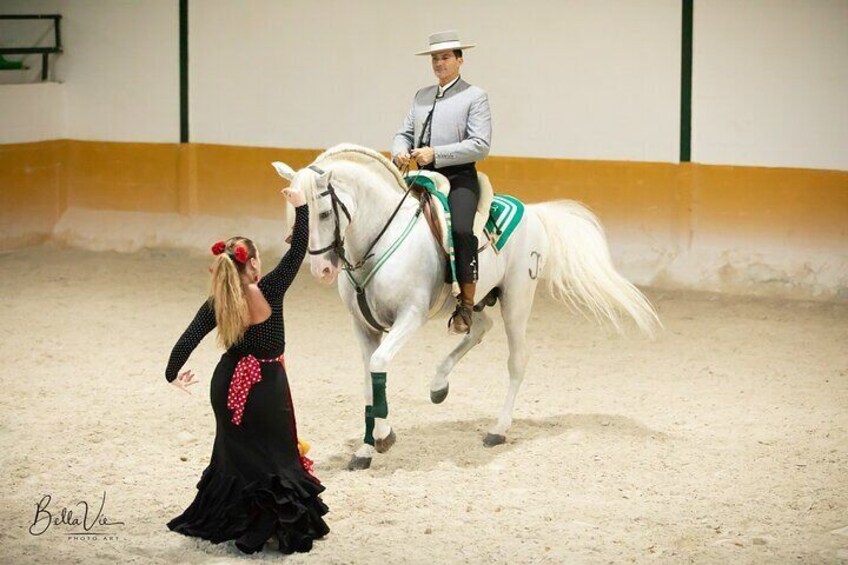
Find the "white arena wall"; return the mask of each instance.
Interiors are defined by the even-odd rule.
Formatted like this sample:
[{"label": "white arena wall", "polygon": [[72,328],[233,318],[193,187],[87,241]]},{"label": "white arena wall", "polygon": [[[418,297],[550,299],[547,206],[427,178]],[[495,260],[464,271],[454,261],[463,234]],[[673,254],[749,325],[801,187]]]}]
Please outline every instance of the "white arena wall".
[{"label": "white arena wall", "polygon": [[[494,133],[491,157],[481,164],[497,188],[531,201],[573,197],[590,205],[606,225],[614,257],[625,273],[640,284],[806,296],[845,296],[848,279],[848,32],[848,0],[695,1],[692,109],[692,163],[679,163],[681,4],[679,0],[494,2],[431,2],[422,14],[414,4],[389,2],[192,0],[189,4],[189,144],[180,144],[178,0],[4,0],[0,13],[62,13],[65,52],[53,61],[50,84],[0,85],[0,245],[8,249],[47,239],[88,247],[130,249],[157,244],[203,248],[215,235],[198,226],[216,226],[216,218],[270,225],[287,217],[276,194],[280,184],[267,163],[276,158],[302,167],[323,148],[346,140],[386,151],[416,89],[433,81],[427,58],[414,56],[430,32],[453,28],[478,47],[468,50],[462,76],[490,91]],[[22,40],[6,33],[1,42]]]}]

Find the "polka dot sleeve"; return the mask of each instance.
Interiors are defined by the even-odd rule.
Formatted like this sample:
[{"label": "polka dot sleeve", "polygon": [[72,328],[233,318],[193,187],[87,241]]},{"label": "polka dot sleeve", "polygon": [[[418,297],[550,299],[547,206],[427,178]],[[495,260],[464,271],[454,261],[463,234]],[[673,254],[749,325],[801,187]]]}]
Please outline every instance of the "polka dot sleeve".
[{"label": "polka dot sleeve", "polygon": [[168,382],[172,382],[177,376],[179,371],[187,361],[190,355],[204,337],[216,327],[215,312],[207,300],[199,309],[194,319],[179,339],[172,350],[166,370],[166,378]]},{"label": "polka dot sleeve", "polygon": [[259,283],[259,287],[267,298],[281,298],[296,276],[305,256],[308,244],[308,206],[305,204],[295,208],[295,220],[290,250],[282,258],[274,270],[265,275]]}]

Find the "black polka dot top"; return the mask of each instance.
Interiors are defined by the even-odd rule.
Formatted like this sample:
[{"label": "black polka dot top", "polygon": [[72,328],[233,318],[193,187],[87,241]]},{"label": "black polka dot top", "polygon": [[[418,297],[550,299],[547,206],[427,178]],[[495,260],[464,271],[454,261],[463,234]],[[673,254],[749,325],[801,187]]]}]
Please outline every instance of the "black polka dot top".
[{"label": "black polka dot top", "polygon": [[[231,347],[228,352],[238,357],[251,354],[260,359],[271,359],[283,354],[285,347],[284,322],[282,310],[284,294],[294,279],[305,256],[308,242],[308,208],[305,204],[296,208],[294,227],[290,249],[282,258],[277,266],[258,282],[258,286],[273,311],[271,316],[262,323],[250,326],[246,331],[241,342]],[[194,319],[179,339],[172,350],[166,370],[166,379],[170,382],[174,380],[192,352],[206,335],[216,327],[216,320],[212,304],[207,300],[200,307]]]}]

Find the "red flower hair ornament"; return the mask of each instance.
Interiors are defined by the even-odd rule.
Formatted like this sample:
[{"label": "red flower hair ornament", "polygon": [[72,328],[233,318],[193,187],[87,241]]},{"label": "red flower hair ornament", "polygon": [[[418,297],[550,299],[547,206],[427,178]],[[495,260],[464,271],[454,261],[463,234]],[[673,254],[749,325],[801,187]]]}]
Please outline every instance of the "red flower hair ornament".
[{"label": "red flower hair ornament", "polygon": [[235,258],[239,263],[244,264],[249,260],[249,254],[247,248],[244,246],[240,245],[234,248],[234,254]]},{"label": "red flower hair ornament", "polygon": [[226,249],[226,243],[223,241],[217,241],[211,248],[212,254],[216,256],[222,254]]}]

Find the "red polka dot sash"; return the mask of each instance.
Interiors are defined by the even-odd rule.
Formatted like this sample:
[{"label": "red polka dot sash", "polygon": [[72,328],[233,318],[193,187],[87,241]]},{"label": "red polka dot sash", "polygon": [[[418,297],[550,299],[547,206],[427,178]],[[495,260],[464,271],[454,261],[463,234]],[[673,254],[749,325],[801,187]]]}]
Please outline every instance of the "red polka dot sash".
[{"label": "red polka dot sash", "polygon": [[227,408],[233,412],[231,420],[234,425],[241,425],[245,405],[251,388],[262,379],[260,363],[280,362],[285,368],[284,356],[271,359],[258,359],[252,355],[247,355],[239,360],[235,368],[229,387],[227,403]]}]

